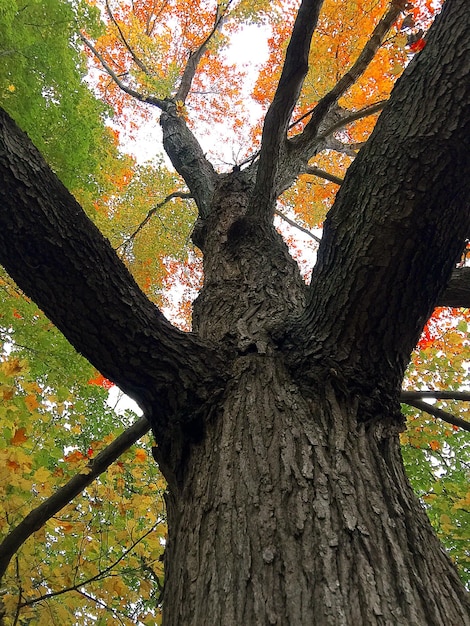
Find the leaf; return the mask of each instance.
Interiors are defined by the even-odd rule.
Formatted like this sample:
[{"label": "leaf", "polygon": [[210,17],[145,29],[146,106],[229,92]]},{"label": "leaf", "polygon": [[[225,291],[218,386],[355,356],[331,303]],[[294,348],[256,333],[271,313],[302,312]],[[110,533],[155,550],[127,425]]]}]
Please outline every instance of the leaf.
[{"label": "leaf", "polygon": [[26,428],[22,427],[15,431],[14,435],[11,440],[10,443],[11,445],[16,446],[20,445],[25,442],[28,438],[25,433],[26,433]]}]

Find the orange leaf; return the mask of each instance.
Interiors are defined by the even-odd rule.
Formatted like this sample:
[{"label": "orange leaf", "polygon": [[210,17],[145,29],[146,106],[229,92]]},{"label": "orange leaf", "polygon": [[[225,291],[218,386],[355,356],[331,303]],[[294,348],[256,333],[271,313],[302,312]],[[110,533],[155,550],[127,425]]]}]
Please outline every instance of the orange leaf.
[{"label": "orange leaf", "polygon": [[25,398],[25,403],[29,411],[32,412],[39,407],[39,403],[35,395],[33,395],[33,394],[26,397]]},{"label": "orange leaf", "polygon": [[95,377],[88,380],[88,384],[91,385],[95,385],[103,387],[105,389],[109,389],[114,386],[114,383],[102,375],[98,373]]},{"label": "orange leaf", "polygon": [[15,446],[19,445],[25,442],[29,438],[25,435],[26,429],[23,427],[16,430],[14,435],[11,440],[10,443]]},{"label": "orange leaf", "polygon": [[145,462],[147,458],[147,454],[145,450],[141,448],[137,448],[135,456],[138,463],[143,463]]},{"label": "orange leaf", "polygon": [[432,450],[435,451],[439,450],[441,446],[440,445],[439,441],[435,440],[431,440],[429,444]]}]

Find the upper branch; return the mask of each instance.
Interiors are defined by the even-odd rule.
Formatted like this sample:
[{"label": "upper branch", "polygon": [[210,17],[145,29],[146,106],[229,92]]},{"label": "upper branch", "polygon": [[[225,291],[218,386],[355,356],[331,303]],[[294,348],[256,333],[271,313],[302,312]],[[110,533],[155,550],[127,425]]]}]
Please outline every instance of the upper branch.
[{"label": "upper branch", "polygon": [[211,31],[204,41],[200,45],[197,50],[191,53],[184,70],[178,90],[175,96],[175,100],[185,102],[189,92],[200,61],[209,43],[213,37],[220,29],[224,23],[224,19],[228,10],[232,0],[229,0],[223,8],[219,3],[218,5],[213,27]]},{"label": "upper branch", "polygon": [[89,219],[75,200],[52,172],[27,137],[4,112],[0,110],[0,261],[22,290],[31,297],[64,334],[74,347],[105,375],[138,401],[158,431],[181,406],[197,406],[209,391],[211,381],[217,380],[223,367],[214,351],[191,334],[183,333],[171,325],[155,305],[145,296],[108,242]]},{"label": "upper branch", "polygon": [[109,0],[106,0],[106,8],[108,15],[118,32],[120,40],[128,51],[137,67],[141,70],[148,75],[152,74],[143,62],[137,55],[125,37],[119,24],[115,18],[109,4]]},{"label": "upper branch", "polygon": [[308,71],[308,63],[311,40],[315,30],[323,0],[302,0],[294,25],[293,32],[287,50],[284,65],[274,98],[269,108],[264,122],[254,195],[249,211],[252,216],[259,218],[271,217],[274,208],[275,192],[275,184],[281,149],[287,139],[287,133],[293,110],[297,101],[306,75]]},{"label": "upper branch", "polygon": [[331,109],[337,102],[360,77],[368,67],[384,40],[389,30],[398,18],[406,3],[405,0],[392,0],[390,7],[375,28],[370,38],[364,47],[353,65],[336,84],[319,102],[315,108],[310,119],[303,132],[292,140],[297,150],[305,150],[310,142],[317,140],[318,132],[320,127]]},{"label": "upper branch", "polygon": [[124,92],[138,100],[144,103],[152,105],[164,110],[167,108],[167,100],[162,99],[152,96],[143,94],[125,84],[112,69],[103,56],[89,40],[80,32],[80,37],[83,42],[97,58],[100,62],[103,68],[120,89]]},{"label": "upper branch", "polygon": [[142,102],[155,106],[162,110],[162,115],[160,121],[162,127],[164,148],[177,172],[183,177],[195,200],[201,217],[206,217],[209,212],[217,175],[212,165],[205,156],[200,144],[186,124],[183,117],[179,113],[174,100],[170,99],[162,99],[143,94],[127,86],[123,82],[112,69],[101,54],[82,33],[80,37],[98,59],[105,70],[122,91]]}]

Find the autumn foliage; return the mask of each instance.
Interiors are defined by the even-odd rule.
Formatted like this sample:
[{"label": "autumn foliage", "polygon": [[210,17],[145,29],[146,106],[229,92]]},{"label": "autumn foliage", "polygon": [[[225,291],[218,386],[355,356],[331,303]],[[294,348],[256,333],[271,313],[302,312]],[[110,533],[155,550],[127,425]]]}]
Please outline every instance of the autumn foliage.
[{"label": "autumn foliage", "polygon": [[[89,172],[71,173],[59,143],[48,145],[49,157],[133,273],[142,289],[186,330],[190,328],[191,303],[202,281],[201,259],[189,240],[196,212],[186,185],[158,154],[147,160],[123,153],[144,124],[157,125],[157,108],[151,102],[174,98],[180,115],[201,135],[222,171],[245,165],[257,156],[261,134],[261,119],[273,97],[299,3],[261,0],[210,2],[199,0],[137,0],[133,2],[89,0],[75,16],[80,28],[67,34],[82,59],[78,79],[88,67],[92,89],[100,96],[99,105],[87,91],[90,138],[83,145],[102,145],[101,157],[90,159]],[[160,624],[160,594],[163,583],[162,555],[165,543],[164,482],[150,455],[152,440],[148,437],[130,449],[98,479],[29,538],[13,558],[2,582],[9,624],[75,624]],[[44,502],[76,473],[86,472],[89,462],[137,417],[130,409],[117,413],[107,402],[112,383],[77,354],[38,309],[3,274],[0,279],[0,533],[4,539],[38,502]],[[325,147],[280,199],[278,210],[306,229],[319,229],[350,164],[372,131],[378,114],[407,63],[426,46],[426,32],[440,5],[433,0],[408,1],[358,80],[341,96],[342,124],[325,130]],[[403,436],[403,449],[412,482],[465,579],[470,581],[470,562],[464,546],[469,537],[468,434],[408,407],[409,429]],[[389,7],[389,0],[327,0],[311,48],[310,69],[292,118],[291,137],[305,127],[313,108],[356,61]],[[462,389],[467,385],[469,312],[440,308],[429,320],[410,365],[405,388]],[[266,40],[267,52],[249,94],[245,92],[250,68],[239,66],[230,47],[231,39],[249,27]],[[23,86],[1,60],[2,103],[31,123],[19,103]],[[279,215],[276,222],[302,263],[304,249],[291,227]],[[452,401],[439,401],[439,405],[466,419],[466,410]],[[38,111],[55,106],[53,97],[36,93]],[[188,91],[182,87],[192,58],[198,63]],[[9,10],[10,28],[0,27],[10,36],[21,11]],[[64,6],[61,0],[49,1],[50,9]]]}]

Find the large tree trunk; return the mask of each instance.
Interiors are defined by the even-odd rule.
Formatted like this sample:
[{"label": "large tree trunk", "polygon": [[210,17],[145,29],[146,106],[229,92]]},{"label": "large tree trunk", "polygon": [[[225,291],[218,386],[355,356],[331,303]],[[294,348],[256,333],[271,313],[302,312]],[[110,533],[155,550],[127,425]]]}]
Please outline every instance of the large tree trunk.
[{"label": "large tree trunk", "polygon": [[[239,173],[221,184],[214,197],[216,206],[206,232],[198,235],[204,252],[205,285],[195,305],[195,330],[203,339],[224,340],[231,369],[223,395],[197,420],[204,426],[190,446],[174,446],[175,438],[159,449],[163,467],[170,468],[170,491],[167,499],[169,539],[166,551],[165,626],[220,624],[224,626],[292,625],[469,624],[467,599],[456,572],[437,539],[421,504],[417,500],[406,478],[400,452],[399,433],[404,428],[402,416],[366,397],[367,389],[349,388],[327,358],[305,377],[300,339],[293,348],[281,339],[304,309],[307,289],[281,238],[272,230],[244,217],[252,188]],[[350,346],[361,346],[360,338],[349,337]],[[401,376],[399,359],[391,380]],[[338,321],[330,320],[331,330]]]},{"label": "large tree trunk", "polygon": [[424,511],[411,490],[402,463],[396,421],[381,415],[379,420],[365,424],[356,410],[361,403],[335,388],[335,379],[327,373],[308,394],[288,372],[281,356],[250,354],[237,358],[231,382],[206,431],[203,441],[192,448],[179,491],[168,498],[169,541],[166,554],[165,626],[248,625],[413,625],[470,624],[467,600],[455,570],[437,540]]},{"label": "large tree trunk", "polygon": [[[358,625],[377,624],[430,626],[470,624],[468,598],[406,479],[397,440],[404,423],[399,412],[400,384],[409,355],[427,318],[444,289],[469,229],[470,116],[468,12],[467,0],[449,0],[422,53],[406,70],[371,138],[350,169],[326,224],[312,285],[308,291],[287,249],[271,225],[275,192],[298,174],[300,164],[315,148],[317,122],[308,124],[296,141],[286,138],[295,84],[300,88],[309,41],[304,38],[322,0],[304,0],[287,58],[288,93],[280,93],[268,118],[259,162],[239,173],[217,175],[170,103],[166,103],[162,122],[165,147],[197,200],[200,219],[193,238],[204,253],[205,284],[194,308],[194,333],[181,333],[149,302],[106,242],[7,116],[0,117],[0,259],[15,280],[92,363],[140,402],[151,422],[158,445],[156,453],[169,484],[168,505],[169,538],[166,553],[165,626]],[[286,155],[295,156],[293,173],[280,164]],[[335,106],[336,91],[322,108]]]}]

